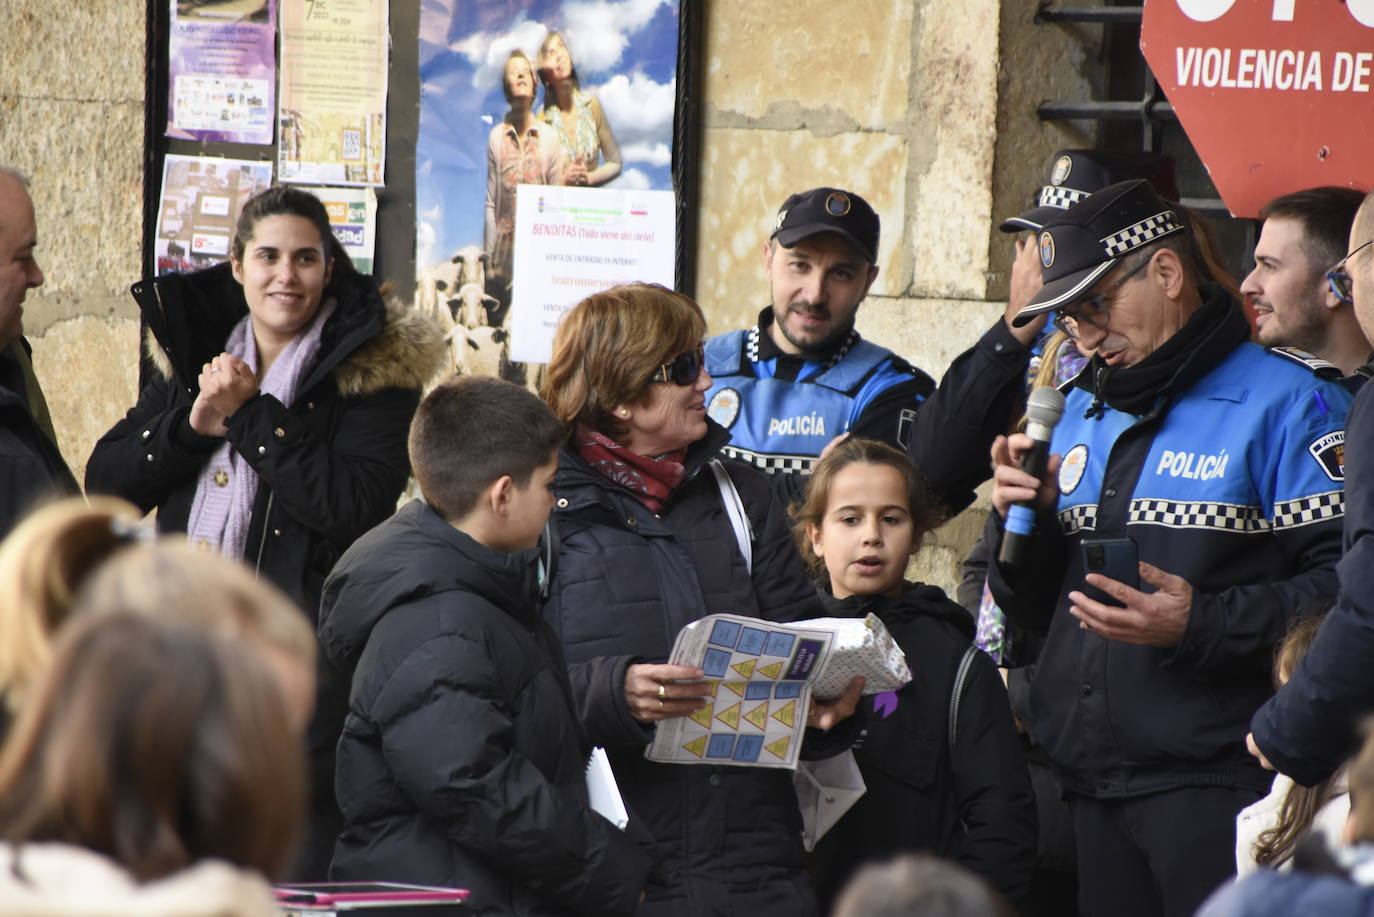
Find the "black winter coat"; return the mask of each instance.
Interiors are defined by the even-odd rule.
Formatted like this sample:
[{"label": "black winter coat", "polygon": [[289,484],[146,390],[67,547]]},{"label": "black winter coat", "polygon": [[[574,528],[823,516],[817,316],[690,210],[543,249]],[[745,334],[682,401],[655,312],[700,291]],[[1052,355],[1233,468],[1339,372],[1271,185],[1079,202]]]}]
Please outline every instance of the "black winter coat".
[{"label": "black winter coat", "polygon": [[577,723],[561,651],[551,630],[538,616],[534,550],[511,554],[488,549],[448,524],[424,503],[416,500],[360,539],[343,557],[326,585],[319,632],[326,651],[340,670],[353,672],[349,716],[339,746],[337,789],[347,823],[336,850],[331,876],[338,880],[382,879],[471,888],[473,913],[495,915],[632,914],[651,861],[626,835],[588,807],[584,767],[590,747]]},{"label": "black winter coat", "polygon": [[[327,293],[339,302],[324,329],[317,358],[302,379],[294,406],[287,408],[271,395],[255,395],[227,422],[227,439],[261,477],[244,553],[245,559],[295,601],[315,620],[323,580],[349,543],[392,513],[409,474],[406,435],[424,383],[438,366],[442,346],[435,328],[415,312],[386,308],[371,278],[339,270]],[[232,328],[248,312],[242,291],[226,264],[191,274],[167,274],[131,288],[153,339],[146,348],[157,369],[148,379],[135,406],[96,445],[85,472],[87,491],[123,496],[145,511],[157,508],[160,531],[185,532],[200,472],[223,440],[194,433],[188,419],[202,365],[221,353]]]},{"label": "black winter coat", "polygon": [[[654,837],[655,873],[638,916],[689,917],[724,915],[803,917],[818,913],[804,868],[800,813],[787,769],[661,764],[643,757],[653,732],[630,717],[623,690],[626,669],[632,662],[665,663],[679,629],[708,614],[727,612],[780,621],[816,616],[820,609],[766,475],[748,465],[725,461],[755,530],[752,575],[747,571],[707,461],[716,455],[729,434],[710,420],[707,436],[687,448],[686,477],[659,515],[649,511],[632,493],[604,478],[567,446],[561,451],[553,522],[561,544],[545,615],[565,646],[580,712],[594,741],[606,746],[627,804]],[[812,730],[805,753],[808,757],[835,754],[848,745],[849,734],[822,736]]]},{"label": "black winter coat", "polygon": [[957,669],[974,633],[970,616],[938,587],[910,583],[901,597],[855,596],[841,600],[820,589],[828,616],[860,618],[871,612],[881,619],[905,654],[914,679],[899,691],[865,697],[866,722],[853,750],[868,792],[822,837],[808,860],[823,905],[832,902],[854,870],[864,863],[904,852],[922,852],[950,859],[978,875],[1014,902],[1027,895],[1035,863],[1037,831],[1035,802],[1021,744],[1011,714],[1006,691],[990,658],[977,652],[967,675],[960,705],[956,745],[951,750],[948,739],[950,701]]},{"label": "black winter coat", "polygon": [[27,343],[21,339],[8,348],[0,348],[0,482],[0,540],[32,509],[55,497],[79,495],[80,491],[72,474],[58,448],[35,418],[29,403],[27,385],[15,348],[27,348]]},{"label": "black winter coat", "polygon": [[1301,660],[1287,683],[1254,716],[1250,725],[1257,745],[1276,767],[1302,785],[1311,786],[1330,776],[1359,746],[1357,725],[1361,717],[1374,710],[1374,583],[1374,384],[1361,387],[1347,420],[1345,468],[1346,511],[1343,532],[1343,554],[1336,567],[1340,588],[1338,600],[1326,617],[1307,655]]},{"label": "black winter coat", "polygon": [[[317,357],[302,378],[294,404],[288,408],[271,395],[254,395],[227,422],[227,440],[253,467],[260,478],[244,550],[245,561],[288,595],[315,623],[324,579],[346,547],[392,512],[409,476],[406,435],[424,383],[439,366],[444,347],[436,326],[411,310],[385,305],[372,278],[338,269],[325,295],[335,297],[338,305],[324,327]],[[150,335],[145,350],[154,365],[135,405],[96,445],[85,472],[87,492],[120,495],[146,512],[155,508],[160,531],[185,532],[201,471],[224,440],[197,435],[188,422],[202,365],[221,353],[234,325],[248,312],[242,289],[225,264],[190,274],[169,274],[132,286]],[[322,656],[317,671],[317,704],[309,734],[315,799],[308,848],[324,851],[323,858],[307,856],[294,873],[300,879],[321,879],[338,820],[332,804],[333,754],[346,702],[347,686]]]}]

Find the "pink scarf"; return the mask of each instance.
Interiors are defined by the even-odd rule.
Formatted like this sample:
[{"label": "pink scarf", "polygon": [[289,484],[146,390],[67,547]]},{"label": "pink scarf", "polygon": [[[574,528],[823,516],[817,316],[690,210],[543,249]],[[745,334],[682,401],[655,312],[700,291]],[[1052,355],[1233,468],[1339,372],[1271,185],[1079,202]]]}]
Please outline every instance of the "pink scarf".
[{"label": "pink scarf", "polygon": [[[216,451],[200,475],[188,522],[188,537],[193,544],[206,546],[232,558],[243,558],[259,478],[257,472],[226,440]],[[305,369],[313,363],[319,349],[323,328],[337,303],[331,297],[322,303],[311,323],[299,332],[280,354],[260,384],[260,393],[274,395],[286,408],[292,405]],[[258,366],[256,342],[251,330],[251,317],[246,315],[232,330],[226,343],[226,352],[243,359],[256,374]]]}]

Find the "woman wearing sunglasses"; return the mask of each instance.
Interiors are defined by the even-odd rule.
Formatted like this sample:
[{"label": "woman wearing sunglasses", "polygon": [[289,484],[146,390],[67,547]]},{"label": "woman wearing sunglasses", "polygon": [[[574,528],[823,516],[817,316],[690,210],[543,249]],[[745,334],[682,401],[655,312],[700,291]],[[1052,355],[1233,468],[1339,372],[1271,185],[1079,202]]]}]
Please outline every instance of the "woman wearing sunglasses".
[{"label": "woman wearing sunglasses", "polygon": [[[821,614],[781,510],[762,471],[731,461],[721,462],[744,507],[752,533],[751,561],[745,559],[726,510],[720,481],[710,465],[730,435],[706,415],[704,397],[712,381],[701,365],[705,318],[693,300],[658,286],[631,285],[592,295],[569,312],[559,327],[542,395],[572,432],[560,455],[551,525],[559,546],[544,613],[565,647],[577,708],[594,741],[605,746],[633,819],[652,834],[657,868],[636,917],[728,914],[815,915],[816,905],[802,866],[801,821],[789,771],[754,767],[660,764],[643,757],[657,721],[689,714],[704,705],[698,669],[663,664],[680,628],[708,614],[727,612],[785,621]],[[818,706],[807,723],[827,729],[854,711],[859,685],[846,698]],[[833,755],[848,746],[847,729],[828,734],[813,731],[806,757]]]}]

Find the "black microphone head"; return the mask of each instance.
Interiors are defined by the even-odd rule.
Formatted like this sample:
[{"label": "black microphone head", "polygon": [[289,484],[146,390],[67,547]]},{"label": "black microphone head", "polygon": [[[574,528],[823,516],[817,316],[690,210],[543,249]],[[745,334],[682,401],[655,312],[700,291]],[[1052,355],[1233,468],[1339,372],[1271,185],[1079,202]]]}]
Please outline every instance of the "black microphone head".
[{"label": "black microphone head", "polygon": [[1027,419],[1029,424],[1035,424],[1052,429],[1060,420],[1064,411],[1065,403],[1064,395],[1055,387],[1046,385],[1035,388],[1030,394],[1027,401]]}]

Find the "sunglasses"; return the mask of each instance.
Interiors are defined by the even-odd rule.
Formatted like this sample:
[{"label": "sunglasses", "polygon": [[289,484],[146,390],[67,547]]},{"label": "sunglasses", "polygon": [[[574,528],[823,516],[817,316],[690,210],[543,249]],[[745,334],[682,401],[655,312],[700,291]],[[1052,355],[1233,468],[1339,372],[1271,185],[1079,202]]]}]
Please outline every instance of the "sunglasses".
[{"label": "sunglasses", "polygon": [[704,360],[704,349],[701,344],[693,349],[678,355],[672,361],[660,365],[650,378],[649,383],[669,382],[681,386],[691,385],[696,382],[702,372]]},{"label": "sunglasses", "polygon": [[1079,337],[1080,323],[1089,325],[1098,329],[1104,329],[1110,321],[1110,310],[1103,300],[1115,290],[1150,264],[1153,259],[1148,257],[1115,281],[1095,294],[1079,301],[1075,304],[1078,310],[1075,314],[1069,314],[1062,311],[1057,312],[1053,320],[1054,326],[1073,340]]},{"label": "sunglasses", "polygon": [[1325,276],[1330,290],[1344,304],[1353,305],[1353,289],[1351,276],[1344,269],[1348,261],[1357,253],[1374,243],[1374,238],[1351,251],[1339,262],[1326,272]]}]

